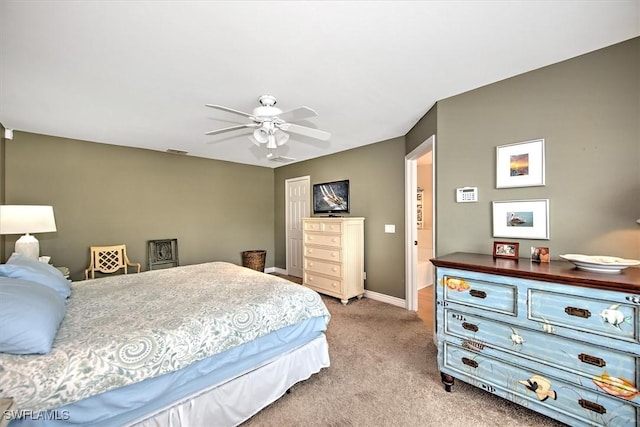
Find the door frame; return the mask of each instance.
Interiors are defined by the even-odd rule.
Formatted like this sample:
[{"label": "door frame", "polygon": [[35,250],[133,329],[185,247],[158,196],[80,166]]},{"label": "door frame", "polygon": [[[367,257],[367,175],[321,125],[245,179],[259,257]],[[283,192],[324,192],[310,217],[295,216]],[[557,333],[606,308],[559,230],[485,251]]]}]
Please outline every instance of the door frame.
[{"label": "door frame", "polygon": [[418,311],[417,269],[418,265],[417,246],[414,242],[417,242],[418,237],[417,220],[417,204],[416,197],[418,185],[417,182],[417,159],[431,151],[433,160],[432,175],[432,218],[433,223],[432,230],[432,240],[433,256],[435,256],[436,242],[436,206],[435,202],[436,190],[436,136],[432,135],[417,147],[405,156],[405,277],[405,308],[412,311]]}]

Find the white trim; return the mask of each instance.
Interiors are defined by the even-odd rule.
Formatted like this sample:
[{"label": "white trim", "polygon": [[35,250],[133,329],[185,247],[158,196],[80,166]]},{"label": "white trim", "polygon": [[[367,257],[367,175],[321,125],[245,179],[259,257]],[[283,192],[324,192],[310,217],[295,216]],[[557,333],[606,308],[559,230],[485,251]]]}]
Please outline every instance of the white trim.
[{"label": "white trim", "polygon": [[286,269],[284,269],[276,267],[267,267],[269,268],[265,268],[265,273],[275,273],[283,275],[288,275]]},{"label": "white trim", "polygon": [[405,300],[400,298],[394,297],[379,293],[371,291],[365,290],[364,296],[371,299],[403,308],[406,308],[406,304]]},{"label": "white trim", "polygon": [[[433,135],[426,140],[411,152],[405,156],[405,274],[405,291],[406,309],[413,311],[418,311],[417,268],[418,261],[417,256],[417,246],[413,243],[417,241],[417,226],[416,199],[415,195],[417,191],[417,159],[431,151],[433,160],[433,166],[432,197],[435,201],[436,178],[435,180],[436,163],[435,146],[436,146],[435,135]],[[435,255],[436,225],[435,203],[432,203],[433,208],[432,215],[433,220],[432,247]]]}]

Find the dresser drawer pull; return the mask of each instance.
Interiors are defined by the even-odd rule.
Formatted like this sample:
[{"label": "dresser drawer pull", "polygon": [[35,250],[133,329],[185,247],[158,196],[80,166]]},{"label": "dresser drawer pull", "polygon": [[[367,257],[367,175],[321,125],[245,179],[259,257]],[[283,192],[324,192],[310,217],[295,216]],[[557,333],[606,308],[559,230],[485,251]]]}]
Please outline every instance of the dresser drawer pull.
[{"label": "dresser drawer pull", "polygon": [[475,361],[471,359],[464,357],[461,359],[463,363],[464,364],[471,367],[476,368],[478,367],[478,363]]},{"label": "dresser drawer pull", "polygon": [[605,414],[607,409],[603,406],[594,402],[589,401],[584,399],[580,399],[578,402],[580,406],[584,408],[585,409],[590,410],[599,414]]},{"label": "dresser drawer pull", "polygon": [[600,367],[602,367],[606,366],[606,362],[604,359],[586,354],[582,353],[578,356],[578,357],[581,362],[592,365]]},{"label": "dresser drawer pull", "polygon": [[464,323],[463,321],[462,326],[465,330],[473,331],[474,332],[478,332],[478,327],[477,325],[465,322]]},{"label": "dresser drawer pull", "polygon": [[635,304],[640,304],[640,296],[627,296],[626,299],[631,302]]},{"label": "dresser drawer pull", "polygon": [[565,312],[569,315],[584,318],[589,318],[591,315],[590,311],[586,309],[577,308],[573,307],[567,307],[565,308]]},{"label": "dresser drawer pull", "polygon": [[487,297],[486,292],[472,289],[471,291],[470,289],[470,295],[474,297],[483,299]]}]

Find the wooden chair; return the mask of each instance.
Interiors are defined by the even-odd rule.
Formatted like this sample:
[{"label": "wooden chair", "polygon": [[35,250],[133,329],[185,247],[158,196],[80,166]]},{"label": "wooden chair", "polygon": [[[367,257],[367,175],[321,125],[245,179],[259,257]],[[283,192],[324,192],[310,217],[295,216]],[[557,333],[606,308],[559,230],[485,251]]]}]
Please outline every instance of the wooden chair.
[{"label": "wooden chair", "polygon": [[103,273],[113,273],[121,269],[124,269],[124,274],[128,274],[128,266],[137,267],[137,273],[140,273],[141,267],[141,263],[132,263],[128,258],[126,252],[126,245],[122,244],[123,245],[101,246],[91,246],[90,251],[91,259],[89,267],[85,271],[85,280],[89,278],[89,273],[91,273],[91,278],[94,279],[96,271]]},{"label": "wooden chair", "polygon": [[174,238],[172,239],[168,239],[152,240],[148,241],[148,256],[149,270],[152,270],[160,268],[175,267],[179,266],[178,249],[178,240]]}]

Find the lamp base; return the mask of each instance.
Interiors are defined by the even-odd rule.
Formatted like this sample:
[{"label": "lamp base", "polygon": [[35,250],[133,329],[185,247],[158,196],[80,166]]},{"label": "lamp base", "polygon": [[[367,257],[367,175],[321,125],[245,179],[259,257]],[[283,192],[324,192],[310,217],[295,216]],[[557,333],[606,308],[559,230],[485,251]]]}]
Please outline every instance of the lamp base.
[{"label": "lamp base", "polygon": [[27,233],[18,239],[15,244],[15,252],[32,259],[37,260],[39,256],[39,243],[37,239],[33,236]]}]

